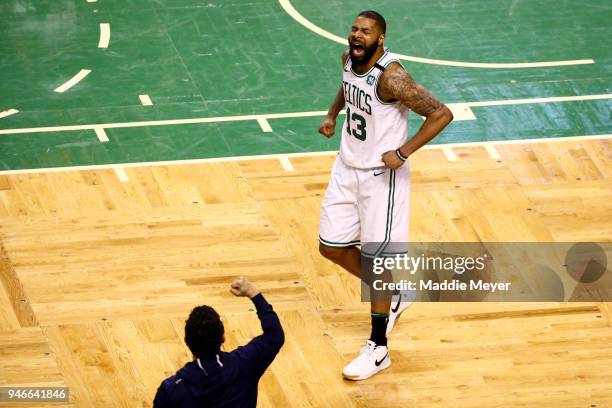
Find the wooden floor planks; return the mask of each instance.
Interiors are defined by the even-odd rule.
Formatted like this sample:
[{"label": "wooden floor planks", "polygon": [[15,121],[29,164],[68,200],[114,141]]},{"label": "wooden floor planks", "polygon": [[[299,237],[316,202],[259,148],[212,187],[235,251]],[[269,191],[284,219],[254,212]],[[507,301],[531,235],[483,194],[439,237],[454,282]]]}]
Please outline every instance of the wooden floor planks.
[{"label": "wooden floor planks", "polygon": [[[294,171],[288,173],[276,159],[204,164],[125,168],[128,181],[121,182],[113,169],[0,176],[0,239],[4,249],[1,261],[0,312],[0,385],[69,385],[73,397],[67,407],[149,407],[159,382],[191,358],[182,340],[184,319],[197,304],[212,304],[222,315],[227,331],[225,348],[230,349],[247,341],[261,330],[250,303],[229,294],[226,287],[234,276],[247,275],[258,284],[280,315],[287,334],[286,345],[259,385],[261,407],[572,407],[612,407],[612,321],[609,303],[494,303],[416,304],[402,317],[390,339],[392,368],[363,383],[343,382],[340,369],[358,352],[369,332],[369,306],[360,302],[360,282],[319,256],[317,236],[320,205],[335,156],[290,158]],[[497,145],[501,160],[493,159],[483,146],[454,148],[458,161],[449,163],[440,149],[421,150],[412,158],[411,239],[417,241],[488,241],[499,242],[612,241],[612,143],[609,139],[584,141]]]}]

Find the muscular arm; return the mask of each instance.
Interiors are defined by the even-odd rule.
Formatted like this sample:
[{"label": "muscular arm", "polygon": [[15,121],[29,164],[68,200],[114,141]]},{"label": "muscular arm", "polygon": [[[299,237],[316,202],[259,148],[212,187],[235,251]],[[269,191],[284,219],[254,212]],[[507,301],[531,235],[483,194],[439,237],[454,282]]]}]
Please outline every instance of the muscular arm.
[{"label": "muscular arm", "polygon": [[[319,133],[320,133],[329,138],[333,135],[335,131],[336,119],[338,115],[345,105],[344,88],[342,84],[341,84],[339,89],[333,102],[324,120],[319,129]],[[344,66],[348,57],[348,52],[344,51],[342,55],[342,60]]]},{"label": "muscular arm", "polygon": [[[343,84],[341,84],[338,92],[328,112],[327,117],[332,117],[335,121],[340,111],[345,107],[344,89]],[[348,51],[344,50],[341,57],[343,67],[346,62],[348,57]]]},{"label": "muscular arm", "polygon": [[406,157],[413,153],[435,137],[453,120],[453,116],[449,109],[426,89],[417,83],[401,65],[393,63],[387,68],[382,76],[379,87],[379,94],[386,100],[395,99],[418,114],[425,117],[425,121],[415,135],[403,145],[399,148],[402,155]]},{"label": "muscular arm", "polygon": [[341,85],[332,104],[327,113],[327,118],[331,118],[331,119],[335,120],[340,112],[344,108],[345,104],[344,91],[343,85]]}]

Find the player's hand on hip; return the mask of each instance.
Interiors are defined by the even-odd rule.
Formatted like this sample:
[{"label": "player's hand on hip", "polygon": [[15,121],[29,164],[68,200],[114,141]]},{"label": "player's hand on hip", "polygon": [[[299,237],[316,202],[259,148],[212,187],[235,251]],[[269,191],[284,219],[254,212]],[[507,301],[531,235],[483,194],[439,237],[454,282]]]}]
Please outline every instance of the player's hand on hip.
[{"label": "player's hand on hip", "polygon": [[230,292],[236,296],[248,296],[250,299],[260,293],[258,289],[250,282],[243,276],[236,280],[230,285]]},{"label": "player's hand on hip", "polygon": [[319,133],[329,138],[333,136],[335,132],[335,129],[336,123],[335,119],[328,117],[326,117],[319,128]]},{"label": "player's hand on hip", "polygon": [[382,154],[382,160],[385,166],[386,167],[392,169],[396,169],[402,166],[404,163],[397,155],[395,151],[391,150],[393,151],[388,151]]}]

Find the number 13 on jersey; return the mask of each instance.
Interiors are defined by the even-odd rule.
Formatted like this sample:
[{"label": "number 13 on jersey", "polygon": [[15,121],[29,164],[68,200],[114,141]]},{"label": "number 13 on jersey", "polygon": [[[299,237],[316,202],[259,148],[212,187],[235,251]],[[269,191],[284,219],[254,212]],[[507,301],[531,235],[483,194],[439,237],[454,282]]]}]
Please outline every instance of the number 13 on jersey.
[{"label": "number 13 on jersey", "polygon": [[[347,107],[346,113],[347,117],[346,124],[347,122],[347,132],[354,137],[361,141],[365,141],[367,133],[366,130],[366,121],[364,117],[356,113],[351,113],[350,108]],[[353,126],[351,126],[351,122],[353,122]]]}]

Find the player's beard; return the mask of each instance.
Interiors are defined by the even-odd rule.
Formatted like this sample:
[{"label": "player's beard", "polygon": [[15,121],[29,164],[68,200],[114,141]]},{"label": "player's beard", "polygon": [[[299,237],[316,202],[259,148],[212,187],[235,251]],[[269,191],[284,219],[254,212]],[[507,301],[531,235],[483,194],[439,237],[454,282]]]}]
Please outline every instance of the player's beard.
[{"label": "player's beard", "polygon": [[378,43],[374,43],[370,46],[364,45],[364,54],[362,57],[358,58],[354,57],[352,53],[351,52],[351,56],[353,63],[358,66],[367,64],[375,53],[378,47]]}]

